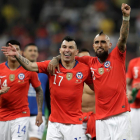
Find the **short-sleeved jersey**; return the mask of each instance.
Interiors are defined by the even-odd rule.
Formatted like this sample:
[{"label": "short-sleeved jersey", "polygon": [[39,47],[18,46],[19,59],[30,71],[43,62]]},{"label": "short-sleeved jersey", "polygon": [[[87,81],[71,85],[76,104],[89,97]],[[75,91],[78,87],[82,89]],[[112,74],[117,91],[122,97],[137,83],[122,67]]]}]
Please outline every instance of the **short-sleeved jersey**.
[{"label": "short-sleeved jersey", "polygon": [[[132,86],[133,88],[135,83],[140,83],[140,57],[137,58],[133,59],[129,62],[128,68],[127,77],[128,78],[132,79]],[[133,108],[140,108],[140,90],[139,90],[135,100],[134,103],[130,104],[130,107]]]},{"label": "short-sleeved jersey", "polygon": [[39,80],[36,72],[31,72],[26,70],[22,67],[20,66],[15,70],[10,70],[7,64],[7,62],[0,64],[0,89],[2,86],[6,86],[10,87],[9,91],[8,92],[1,95],[0,96],[0,121],[6,121],[16,119],[16,118],[30,116],[30,113],[28,105],[28,92],[30,83],[32,83],[33,87],[39,87],[41,84]]},{"label": "short-sleeved jersey", "polygon": [[[60,72],[59,73],[56,69],[54,75],[49,75],[50,94],[51,96],[51,114],[49,120],[52,122],[56,122],[68,124],[82,124],[82,116],[81,107],[82,97],[84,82],[85,82],[88,84],[92,84],[92,79],[89,67],[84,64],[77,61],[75,67],[72,69],[67,69],[63,67],[61,63],[59,64],[60,68]],[[45,61],[43,62],[39,62],[37,63],[39,70],[40,73],[44,73],[48,74],[47,72],[47,68],[50,61]]]},{"label": "short-sleeved jersey", "polygon": [[[38,110],[36,98],[36,92],[31,83],[30,86],[28,93],[28,98],[30,113],[32,115],[37,115],[38,114]],[[45,115],[45,97],[48,80],[48,76],[46,74],[42,73],[38,73],[38,76],[41,83],[41,85],[43,92],[43,98],[44,96],[43,100],[42,115]]]},{"label": "short-sleeved jersey", "polygon": [[76,59],[90,66],[91,71],[93,78],[94,89],[95,93],[96,107],[96,118],[97,120],[107,118],[107,117],[122,113],[123,112],[130,111],[130,109],[127,97],[126,96],[126,86],[125,67],[125,61],[126,51],[125,53],[121,53],[118,48],[117,46],[116,46],[109,55],[106,61],[102,64],[100,63],[98,58],[96,57],[86,56],[80,57],[76,57]]}]

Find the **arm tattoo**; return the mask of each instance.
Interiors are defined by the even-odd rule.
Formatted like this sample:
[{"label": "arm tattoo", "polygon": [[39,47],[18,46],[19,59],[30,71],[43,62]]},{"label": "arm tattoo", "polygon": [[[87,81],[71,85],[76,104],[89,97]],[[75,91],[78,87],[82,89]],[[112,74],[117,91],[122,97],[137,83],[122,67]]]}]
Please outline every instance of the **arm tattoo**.
[{"label": "arm tattoo", "polygon": [[39,87],[35,88],[36,92],[36,98],[38,107],[38,111],[41,112],[42,112],[43,100],[43,91],[40,85]]},{"label": "arm tattoo", "polygon": [[18,59],[27,64],[28,66],[29,64],[29,60],[27,60],[27,59],[23,57],[19,54],[19,58],[18,56],[17,61]]},{"label": "arm tattoo", "polygon": [[120,31],[120,37],[118,41],[119,47],[119,49],[124,51],[124,47],[126,44],[127,39],[129,32],[129,21],[127,21],[123,20],[122,25]]}]

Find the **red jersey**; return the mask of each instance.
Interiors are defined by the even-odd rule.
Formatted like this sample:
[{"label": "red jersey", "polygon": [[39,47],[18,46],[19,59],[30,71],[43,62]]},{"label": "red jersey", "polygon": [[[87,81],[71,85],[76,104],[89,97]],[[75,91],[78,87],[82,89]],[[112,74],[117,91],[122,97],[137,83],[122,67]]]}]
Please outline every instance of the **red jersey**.
[{"label": "red jersey", "polygon": [[28,105],[28,92],[30,83],[32,84],[34,88],[39,87],[41,84],[39,80],[36,72],[31,72],[26,70],[21,66],[19,67],[15,70],[10,70],[8,67],[7,62],[0,64],[0,90],[2,86],[6,86],[10,87],[9,91],[8,92],[1,95],[0,96],[0,121],[6,121],[16,119],[16,118],[30,116],[30,111]]},{"label": "red jersey", "polygon": [[[82,116],[81,107],[83,90],[84,82],[85,82],[88,84],[92,84],[92,79],[89,67],[86,65],[77,61],[76,60],[76,64],[74,68],[72,69],[67,69],[63,67],[61,63],[59,64],[60,68],[60,72],[59,73],[56,69],[54,75],[49,75],[50,94],[51,96],[51,114],[49,119],[51,122],[55,122],[69,124],[82,124]],[[40,73],[44,73],[48,74],[47,72],[47,68],[50,61],[46,61],[42,62],[39,62],[37,63],[38,67]]]},{"label": "red jersey", "polygon": [[[137,58],[133,59],[132,59],[129,64],[128,67],[127,78],[133,79],[132,80],[132,86],[133,88],[135,83],[139,83],[140,81],[140,57]],[[140,89],[138,92],[135,100],[134,103],[130,104],[130,107],[133,108],[140,108]]]},{"label": "red jersey", "polygon": [[97,120],[107,118],[107,117],[122,113],[128,111],[130,111],[130,109],[127,97],[126,96],[126,86],[125,67],[125,61],[126,51],[125,53],[121,53],[118,48],[117,45],[108,56],[107,60],[102,64],[100,63],[98,58],[96,57],[86,56],[80,57],[76,57],[76,59],[80,61],[85,63],[90,66],[91,72],[93,77],[93,81],[95,94],[95,98],[96,102],[95,101],[96,107],[96,118]]}]

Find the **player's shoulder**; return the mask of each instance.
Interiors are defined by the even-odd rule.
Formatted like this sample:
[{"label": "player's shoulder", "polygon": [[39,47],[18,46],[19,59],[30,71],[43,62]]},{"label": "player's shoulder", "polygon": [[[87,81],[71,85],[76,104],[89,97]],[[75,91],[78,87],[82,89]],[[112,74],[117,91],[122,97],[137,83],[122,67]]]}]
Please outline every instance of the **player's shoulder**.
[{"label": "player's shoulder", "polygon": [[77,63],[78,68],[86,70],[90,69],[89,68],[88,64],[83,63],[78,61],[78,65]]},{"label": "player's shoulder", "polygon": [[0,63],[0,67],[2,70],[5,66],[6,68],[6,62],[2,62],[4,63]]},{"label": "player's shoulder", "polygon": [[140,62],[140,57],[135,58],[131,59],[129,63],[131,63],[135,64],[136,62]]}]

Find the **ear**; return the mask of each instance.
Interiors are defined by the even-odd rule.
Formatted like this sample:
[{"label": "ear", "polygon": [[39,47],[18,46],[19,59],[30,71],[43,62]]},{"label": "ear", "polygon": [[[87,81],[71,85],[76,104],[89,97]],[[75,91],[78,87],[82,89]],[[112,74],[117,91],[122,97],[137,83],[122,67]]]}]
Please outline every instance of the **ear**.
[{"label": "ear", "polygon": [[25,57],[27,56],[24,54],[27,54],[23,51],[21,55],[23,55]]},{"label": "ear", "polygon": [[111,49],[112,45],[112,43],[109,43],[109,49]]},{"label": "ear", "polygon": [[79,49],[77,49],[75,55],[77,56],[79,52]]},{"label": "ear", "polygon": [[61,55],[61,48],[59,48],[59,52]]}]

